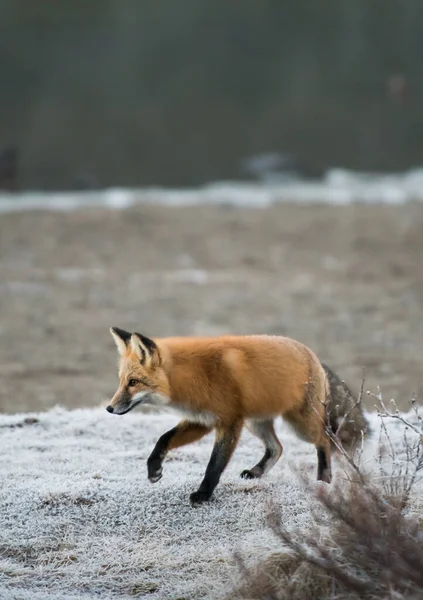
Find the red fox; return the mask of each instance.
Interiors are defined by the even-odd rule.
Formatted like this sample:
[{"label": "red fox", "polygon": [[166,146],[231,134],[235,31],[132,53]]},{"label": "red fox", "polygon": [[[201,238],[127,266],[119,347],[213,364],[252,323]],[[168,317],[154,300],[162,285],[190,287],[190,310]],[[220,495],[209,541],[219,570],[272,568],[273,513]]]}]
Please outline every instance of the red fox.
[{"label": "red fox", "polygon": [[[141,403],[173,407],[185,417],[180,423],[160,437],[147,461],[148,479],[154,483],[162,477],[162,465],[168,451],[196,441],[215,429],[215,444],[202,481],[198,489],[190,495],[191,505],[198,505],[210,499],[234,451],[244,425],[264,443],[265,453],[257,464],[241,473],[242,478],[257,478],[269,472],[282,455],[282,446],[275,433],[274,417],[281,416],[293,426],[299,436],[315,445],[317,450],[317,479],[331,483],[331,442],[326,429],[328,418],[327,403],[331,401],[331,387],[340,397],[340,390],[335,390],[335,384],[341,383],[335,374],[322,365],[314,352],[303,344],[287,337],[260,335],[206,337],[175,337],[151,339],[139,333],[131,333],[113,326],[110,330],[120,355],[119,368],[119,387],[107,408],[110,413],[124,415]],[[363,416],[359,424],[364,431],[366,424]],[[332,411],[329,425],[334,426],[332,416]],[[358,433],[355,424],[351,432]],[[345,398],[351,405],[351,397]]]}]

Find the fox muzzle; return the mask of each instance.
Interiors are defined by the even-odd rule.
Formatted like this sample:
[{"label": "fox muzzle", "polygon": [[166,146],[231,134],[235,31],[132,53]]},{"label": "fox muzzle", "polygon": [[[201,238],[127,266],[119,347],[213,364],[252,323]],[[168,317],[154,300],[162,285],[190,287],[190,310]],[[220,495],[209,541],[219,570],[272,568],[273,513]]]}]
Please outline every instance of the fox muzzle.
[{"label": "fox muzzle", "polygon": [[149,391],[143,391],[145,392],[140,392],[131,397],[129,394],[125,394],[123,398],[122,397],[116,402],[114,404],[112,399],[111,404],[106,407],[106,409],[109,413],[120,415],[125,414],[140,404],[147,401],[150,395]]}]

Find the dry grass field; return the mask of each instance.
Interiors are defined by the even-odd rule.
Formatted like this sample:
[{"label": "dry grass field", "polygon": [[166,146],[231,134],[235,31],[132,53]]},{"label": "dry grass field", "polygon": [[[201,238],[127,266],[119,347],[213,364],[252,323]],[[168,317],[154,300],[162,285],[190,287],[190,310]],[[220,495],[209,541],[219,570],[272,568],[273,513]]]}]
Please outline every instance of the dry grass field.
[{"label": "dry grass field", "polygon": [[111,324],[153,335],[240,333],[276,333],[294,337],[311,346],[357,391],[361,383],[362,367],[366,367],[366,387],[374,391],[379,384],[386,397],[396,397],[399,406],[406,408],[412,394],[423,394],[421,373],[423,326],[423,212],[421,203],[410,203],[399,206],[354,204],[345,206],[284,204],[260,209],[219,206],[173,207],[142,205],[118,211],[92,207],[71,212],[28,211],[0,214],[0,410],[7,412],[47,409],[57,404],[69,407],[92,407],[107,400],[116,389],[116,351],[108,329]]}]

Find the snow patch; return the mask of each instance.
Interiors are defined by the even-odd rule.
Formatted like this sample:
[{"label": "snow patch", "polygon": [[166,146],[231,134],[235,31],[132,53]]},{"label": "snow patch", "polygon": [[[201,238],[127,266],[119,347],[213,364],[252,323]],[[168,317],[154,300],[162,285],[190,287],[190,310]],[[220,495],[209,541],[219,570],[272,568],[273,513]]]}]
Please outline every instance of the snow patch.
[{"label": "snow patch", "polygon": [[281,181],[256,183],[239,181],[224,181],[210,183],[198,188],[169,189],[157,187],[135,189],[125,188],[111,188],[99,191],[63,192],[48,192],[0,193],[0,212],[12,212],[26,210],[44,210],[71,211],[80,208],[100,206],[118,211],[139,204],[156,204],[170,206],[195,206],[205,204],[211,204],[236,207],[265,208],[272,205],[286,202],[307,203],[318,203],[344,205],[356,202],[370,203],[401,204],[408,201],[423,201],[423,168],[417,168],[401,173],[376,174],[355,172],[336,168],[327,171],[322,179],[310,181],[296,179]]}]

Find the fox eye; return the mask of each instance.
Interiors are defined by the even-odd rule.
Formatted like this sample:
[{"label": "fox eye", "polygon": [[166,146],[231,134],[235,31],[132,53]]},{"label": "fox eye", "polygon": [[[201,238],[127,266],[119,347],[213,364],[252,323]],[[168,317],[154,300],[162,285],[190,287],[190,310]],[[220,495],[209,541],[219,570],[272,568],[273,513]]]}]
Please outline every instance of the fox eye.
[{"label": "fox eye", "polygon": [[138,380],[134,379],[131,379],[129,382],[129,387],[134,387],[138,384]]}]

